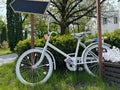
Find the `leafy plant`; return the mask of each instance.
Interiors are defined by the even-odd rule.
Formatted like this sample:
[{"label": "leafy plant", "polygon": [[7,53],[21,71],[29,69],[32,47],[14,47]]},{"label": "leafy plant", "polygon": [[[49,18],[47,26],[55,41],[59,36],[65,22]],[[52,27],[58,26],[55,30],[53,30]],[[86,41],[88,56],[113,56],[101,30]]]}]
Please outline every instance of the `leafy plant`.
[{"label": "leafy plant", "polygon": [[120,29],[119,29],[115,30],[115,31],[110,33],[106,33],[105,36],[107,36],[107,40],[106,38],[105,42],[111,44],[112,46],[116,46],[116,47],[120,48]]},{"label": "leafy plant", "polygon": [[[69,35],[61,35],[63,36],[58,35],[56,36],[52,36],[50,42],[58,48],[66,53],[71,53],[75,52],[76,45],[77,41],[76,39]],[[120,48],[120,42],[119,44],[120,38],[120,30],[116,30],[115,32],[111,33],[106,33],[105,36],[109,37],[107,38],[109,39],[105,40],[105,42],[118,47]],[[25,51],[29,49],[30,49],[30,39],[25,39],[27,40],[20,41],[17,45],[15,49],[16,51],[19,55],[23,53]],[[56,60],[57,68],[62,69],[64,68],[62,67],[65,67],[64,59],[66,58],[52,49],[50,47],[49,50],[54,56]],[[43,38],[40,39],[36,38],[35,41],[35,47],[43,47],[45,44],[45,39]],[[88,39],[96,37],[96,35],[90,35],[86,37],[82,40],[85,41],[87,39]],[[79,50],[79,55],[81,55],[81,54],[83,50],[84,49],[80,47]],[[90,44],[91,42],[90,43],[86,43],[86,44]]]},{"label": "leafy plant", "polygon": [[116,85],[110,85],[106,83],[108,82],[105,82],[99,78],[93,77],[88,74],[89,73],[82,71],[84,72],[72,72],[65,70],[67,71],[54,71],[51,77],[48,81],[47,83],[37,85],[33,87],[30,87],[32,86],[22,84],[17,78],[15,74],[15,62],[12,63],[6,64],[0,67],[0,90],[118,90],[120,89],[115,86]]},{"label": "leafy plant", "polygon": [[[76,45],[76,38],[75,40],[72,36],[66,35],[61,36],[57,35],[58,36],[52,36],[50,42],[61,50],[67,53],[70,53],[75,51]],[[30,49],[30,41],[31,43],[30,39],[26,39],[22,41],[18,41],[20,42],[16,45],[15,50],[18,54],[19,55],[20,55],[25,51],[29,49]],[[52,49],[50,47],[49,50],[55,57],[57,63],[57,67],[60,69],[61,68],[65,65],[64,60],[66,58]],[[40,39],[36,38],[35,41],[34,45],[36,46],[34,47],[43,47],[45,44],[45,39],[43,38]]]}]

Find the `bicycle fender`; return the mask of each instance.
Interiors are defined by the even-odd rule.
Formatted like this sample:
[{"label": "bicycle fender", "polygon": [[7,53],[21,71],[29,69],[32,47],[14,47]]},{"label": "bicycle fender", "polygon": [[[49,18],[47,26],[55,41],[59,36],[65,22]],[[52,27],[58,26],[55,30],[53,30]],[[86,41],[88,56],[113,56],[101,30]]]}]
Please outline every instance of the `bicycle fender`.
[{"label": "bicycle fender", "polygon": [[[111,45],[107,43],[106,43],[102,43],[102,45],[108,46],[110,49]],[[98,44],[98,42],[93,42],[95,43],[91,43],[91,44],[86,47],[88,47],[92,45]]]},{"label": "bicycle fender", "polygon": [[105,43],[102,44],[105,45],[109,47],[109,48],[113,47],[109,44]]},{"label": "bicycle fender", "polygon": [[[54,70],[56,70],[56,63],[55,59],[53,55],[50,51],[47,50],[46,53],[48,53],[52,59],[54,65],[53,66]],[[43,48],[41,47],[35,47],[35,49],[38,49],[43,50]]]}]

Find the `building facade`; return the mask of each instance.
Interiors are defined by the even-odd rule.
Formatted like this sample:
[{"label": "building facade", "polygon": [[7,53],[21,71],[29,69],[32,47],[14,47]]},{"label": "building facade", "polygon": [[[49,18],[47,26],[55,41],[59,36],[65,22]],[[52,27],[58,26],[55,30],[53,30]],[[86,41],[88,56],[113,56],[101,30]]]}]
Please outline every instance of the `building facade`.
[{"label": "building facade", "polygon": [[[108,32],[113,32],[115,30],[120,28],[120,0],[118,2],[118,7],[119,9],[114,11],[110,10],[112,11],[108,10],[110,11],[104,11],[101,15],[101,26],[102,34]],[[97,25],[97,19],[95,18],[91,18],[89,22],[87,23],[86,28],[87,29],[90,31],[92,31],[90,32],[94,34],[98,32]]]}]

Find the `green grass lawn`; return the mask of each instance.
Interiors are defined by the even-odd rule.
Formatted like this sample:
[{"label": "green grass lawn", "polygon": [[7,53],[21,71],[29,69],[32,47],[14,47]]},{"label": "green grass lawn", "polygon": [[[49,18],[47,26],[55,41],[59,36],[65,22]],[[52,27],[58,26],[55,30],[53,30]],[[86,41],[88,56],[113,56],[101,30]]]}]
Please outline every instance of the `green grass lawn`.
[{"label": "green grass lawn", "polygon": [[9,48],[5,49],[0,48],[0,55],[3,55],[12,53]]},{"label": "green grass lawn", "polygon": [[15,61],[14,63],[6,64],[5,64],[1,66],[0,67],[0,90],[120,90],[118,89],[114,86],[110,86],[102,81],[101,79],[93,77],[89,75],[87,75],[89,74],[83,71],[81,72],[72,72],[65,70],[67,71],[63,70],[65,71],[60,71],[58,70],[53,72],[52,76],[50,78],[47,83],[38,85],[34,87],[28,86],[26,86],[20,83],[17,78],[15,74]]}]

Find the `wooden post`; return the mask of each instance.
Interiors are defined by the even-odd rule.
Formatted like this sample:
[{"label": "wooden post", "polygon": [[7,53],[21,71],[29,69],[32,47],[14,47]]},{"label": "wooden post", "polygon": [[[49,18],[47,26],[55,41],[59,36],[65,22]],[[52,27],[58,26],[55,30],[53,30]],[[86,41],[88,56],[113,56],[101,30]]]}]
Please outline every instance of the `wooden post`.
[{"label": "wooden post", "polygon": [[99,55],[98,54],[99,57],[99,71],[101,78],[103,75],[103,69],[102,56],[102,44],[101,31],[101,13],[100,4],[100,0],[96,0],[97,12],[97,22],[98,36],[98,41],[99,39],[98,45],[99,49],[98,47]]},{"label": "wooden post", "polygon": [[34,48],[34,15],[32,13],[30,17],[31,27],[31,48]]},{"label": "wooden post", "polygon": [[[32,13],[30,17],[31,27],[31,48],[34,48],[34,15]],[[31,60],[33,66],[34,64],[34,53],[31,53]],[[32,69],[32,73],[33,75],[33,71]]]}]

